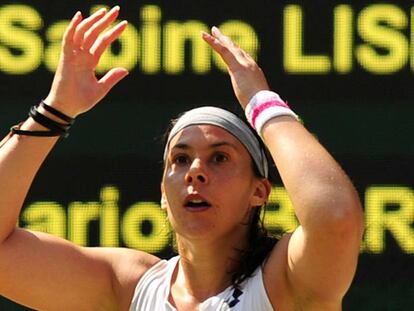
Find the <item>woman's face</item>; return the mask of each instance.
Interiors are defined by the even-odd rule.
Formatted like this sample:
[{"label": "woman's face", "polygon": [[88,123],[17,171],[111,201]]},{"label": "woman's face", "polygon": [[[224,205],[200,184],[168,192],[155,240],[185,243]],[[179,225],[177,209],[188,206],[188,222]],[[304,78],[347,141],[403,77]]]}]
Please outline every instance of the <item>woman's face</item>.
[{"label": "woman's face", "polygon": [[195,239],[199,238],[206,239],[233,234],[244,234],[247,229],[248,216],[252,207],[263,205],[267,199],[269,189],[267,180],[261,180],[254,175],[251,157],[240,141],[224,129],[211,125],[194,125],[184,129],[171,140],[162,183],[163,207],[167,209],[169,220],[177,234],[184,237]]}]

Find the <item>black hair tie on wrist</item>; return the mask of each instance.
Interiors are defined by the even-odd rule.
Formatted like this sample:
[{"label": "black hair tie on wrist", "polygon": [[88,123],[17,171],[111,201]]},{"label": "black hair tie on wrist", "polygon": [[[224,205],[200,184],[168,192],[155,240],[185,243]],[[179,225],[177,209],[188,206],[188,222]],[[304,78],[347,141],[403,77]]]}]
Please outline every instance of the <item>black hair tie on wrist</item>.
[{"label": "black hair tie on wrist", "polygon": [[10,130],[12,134],[23,135],[27,136],[44,137],[52,137],[61,136],[65,138],[69,135],[67,134],[63,135],[59,132],[51,131],[37,131],[21,130],[20,128],[20,124],[18,125],[12,126]]},{"label": "black hair tie on wrist", "polygon": [[39,105],[40,106],[53,115],[70,124],[68,125],[73,125],[75,119],[70,117],[54,108],[48,105],[42,100]]},{"label": "black hair tie on wrist", "polygon": [[36,106],[32,106],[29,112],[29,116],[35,120],[38,123],[52,131],[57,132],[59,132],[63,134],[67,133],[69,128],[70,128],[70,124],[63,124],[55,121],[49,118],[42,114],[38,111]]},{"label": "black hair tie on wrist", "polygon": [[[48,129],[49,130],[21,130],[20,127],[23,123],[23,122],[10,128],[11,134],[23,135],[27,136],[48,137],[52,137],[59,136],[64,138],[68,137],[70,127],[74,124],[75,119],[70,117],[54,108],[41,101],[39,105],[32,106],[28,114],[34,121]],[[58,118],[68,123],[61,123],[54,120],[46,116],[38,111],[38,107],[42,107],[49,113]]]}]

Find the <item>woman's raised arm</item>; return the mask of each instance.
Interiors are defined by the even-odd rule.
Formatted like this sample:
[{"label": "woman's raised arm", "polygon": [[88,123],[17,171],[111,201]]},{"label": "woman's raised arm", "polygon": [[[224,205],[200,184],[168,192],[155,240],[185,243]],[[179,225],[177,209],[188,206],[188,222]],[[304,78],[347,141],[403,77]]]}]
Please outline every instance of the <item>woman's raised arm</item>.
[{"label": "woman's raised arm", "polygon": [[[127,70],[120,68],[113,69],[98,81],[95,75],[95,68],[102,53],[108,45],[120,35],[126,26],[126,22],[122,22],[97,39],[99,34],[111,23],[116,19],[120,8],[116,7],[109,12],[102,10],[83,20],[80,12],[76,13],[66,31],[64,35],[60,60],[50,92],[44,102],[50,106],[73,118],[90,109],[121,79],[127,74]],[[57,137],[34,137],[23,135],[12,135],[3,145],[0,149],[0,204],[1,212],[0,241],[3,241],[13,232],[19,211],[31,183],[41,164],[57,140]],[[20,127],[21,130],[34,131],[48,130],[29,117]],[[39,112],[58,122],[63,122],[39,106]]]},{"label": "woman's raised arm", "polygon": [[[40,166],[56,142],[57,137],[36,137],[15,134],[8,137],[0,149],[0,294],[36,309],[47,310],[111,310],[127,309],[132,296],[132,292],[143,265],[137,264],[134,275],[127,271],[141,256],[139,252],[124,250],[81,248],[69,242],[49,235],[16,228],[16,223],[27,192]],[[118,38],[127,25],[124,20],[108,30],[119,14],[119,7],[115,7],[108,12],[104,8],[84,20],[79,12],[73,17],[64,35],[59,65],[49,94],[45,100],[45,104],[58,110],[69,117],[73,118],[90,109],[119,81],[128,74],[127,70],[115,67],[99,80],[95,75],[95,69],[102,54],[112,41]],[[23,131],[49,131],[30,117],[18,127]],[[39,106],[37,112],[61,124],[63,119]],[[114,270],[125,271],[125,277],[118,275],[114,276]],[[125,291],[117,291],[124,286]]]},{"label": "woman's raised arm", "polygon": [[241,105],[248,111],[248,119],[259,132],[271,153],[293,205],[300,224],[293,234],[286,235],[275,247],[265,265],[265,282],[270,298],[277,308],[291,310],[295,309],[314,310],[339,310],[342,299],[350,285],[355,272],[363,228],[362,211],[358,196],[350,180],[331,156],[296,118],[296,116],[277,94],[270,92],[264,74],[253,59],[217,29],[213,27],[211,35],[204,33],[203,38],[223,59],[227,65],[235,93]]}]

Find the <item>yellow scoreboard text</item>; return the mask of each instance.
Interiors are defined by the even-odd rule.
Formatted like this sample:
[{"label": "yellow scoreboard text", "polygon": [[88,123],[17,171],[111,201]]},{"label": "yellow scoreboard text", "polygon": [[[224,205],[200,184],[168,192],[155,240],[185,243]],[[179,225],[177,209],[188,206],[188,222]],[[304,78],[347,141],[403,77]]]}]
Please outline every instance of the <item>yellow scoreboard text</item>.
[{"label": "yellow scoreboard text", "polygon": [[[385,75],[394,74],[407,69],[414,72],[414,7],[407,11],[395,4],[374,3],[357,10],[348,4],[340,4],[334,7],[331,12],[333,23],[326,25],[330,37],[318,39],[329,43],[326,51],[315,55],[307,50],[311,38],[305,38],[305,27],[311,27],[307,21],[318,21],[319,17],[308,14],[306,8],[298,4],[290,4],[283,7],[280,33],[283,38],[283,55],[273,55],[281,61],[281,66],[286,74],[309,74],[320,75],[332,73],[340,75],[351,74],[357,67],[373,75]],[[209,26],[201,20],[164,20],[161,6],[148,4],[142,6],[137,14],[137,20],[129,20],[130,24],[118,41],[119,49],[106,51],[97,69],[101,73],[114,66],[122,66],[131,71],[136,69],[147,75],[161,74],[178,75],[186,71],[199,75],[209,74],[213,67],[224,72],[226,67],[222,62],[200,38],[200,31],[209,31]],[[35,7],[25,4],[0,4],[0,73],[15,75],[28,74],[42,67],[52,72],[56,69],[62,36],[69,20],[57,20],[45,25],[45,20]],[[259,58],[261,46],[261,38],[252,25],[243,20],[224,20],[219,26],[225,34],[231,37],[254,58]],[[91,13],[101,6],[95,5],[90,8]],[[312,32],[313,37],[320,35]],[[278,22],[275,17],[275,28]]]},{"label": "yellow scoreboard text", "polygon": [[[116,247],[122,245],[154,253],[161,251],[170,245],[170,227],[165,213],[160,207],[159,202],[138,202],[131,205],[122,212],[119,205],[120,191],[116,186],[105,186],[101,189],[98,201],[82,202],[78,201],[70,202],[66,207],[57,202],[45,201],[30,202],[24,209],[21,215],[20,222],[21,227],[50,233],[72,241],[77,244],[86,246],[90,244],[90,230],[92,222],[99,223],[98,239],[101,246]],[[386,232],[390,234],[400,248],[402,253],[414,254],[414,190],[405,186],[369,186],[364,193],[365,211],[365,233],[361,251],[365,253],[382,254],[386,249]],[[293,231],[298,225],[291,202],[286,191],[283,187],[273,187],[265,214],[265,225],[271,231]]]}]

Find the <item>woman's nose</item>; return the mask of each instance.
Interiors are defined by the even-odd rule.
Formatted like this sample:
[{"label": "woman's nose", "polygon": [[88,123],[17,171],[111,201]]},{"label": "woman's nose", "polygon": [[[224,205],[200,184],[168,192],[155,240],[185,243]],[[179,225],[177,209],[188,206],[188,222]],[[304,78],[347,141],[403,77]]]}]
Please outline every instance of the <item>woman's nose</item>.
[{"label": "woman's nose", "polygon": [[208,182],[208,178],[206,173],[203,167],[201,160],[197,159],[195,159],[192,163],[186,175],[185,174],[185,179],[187,183],[196,183],[194,182],[206,183]]}]

